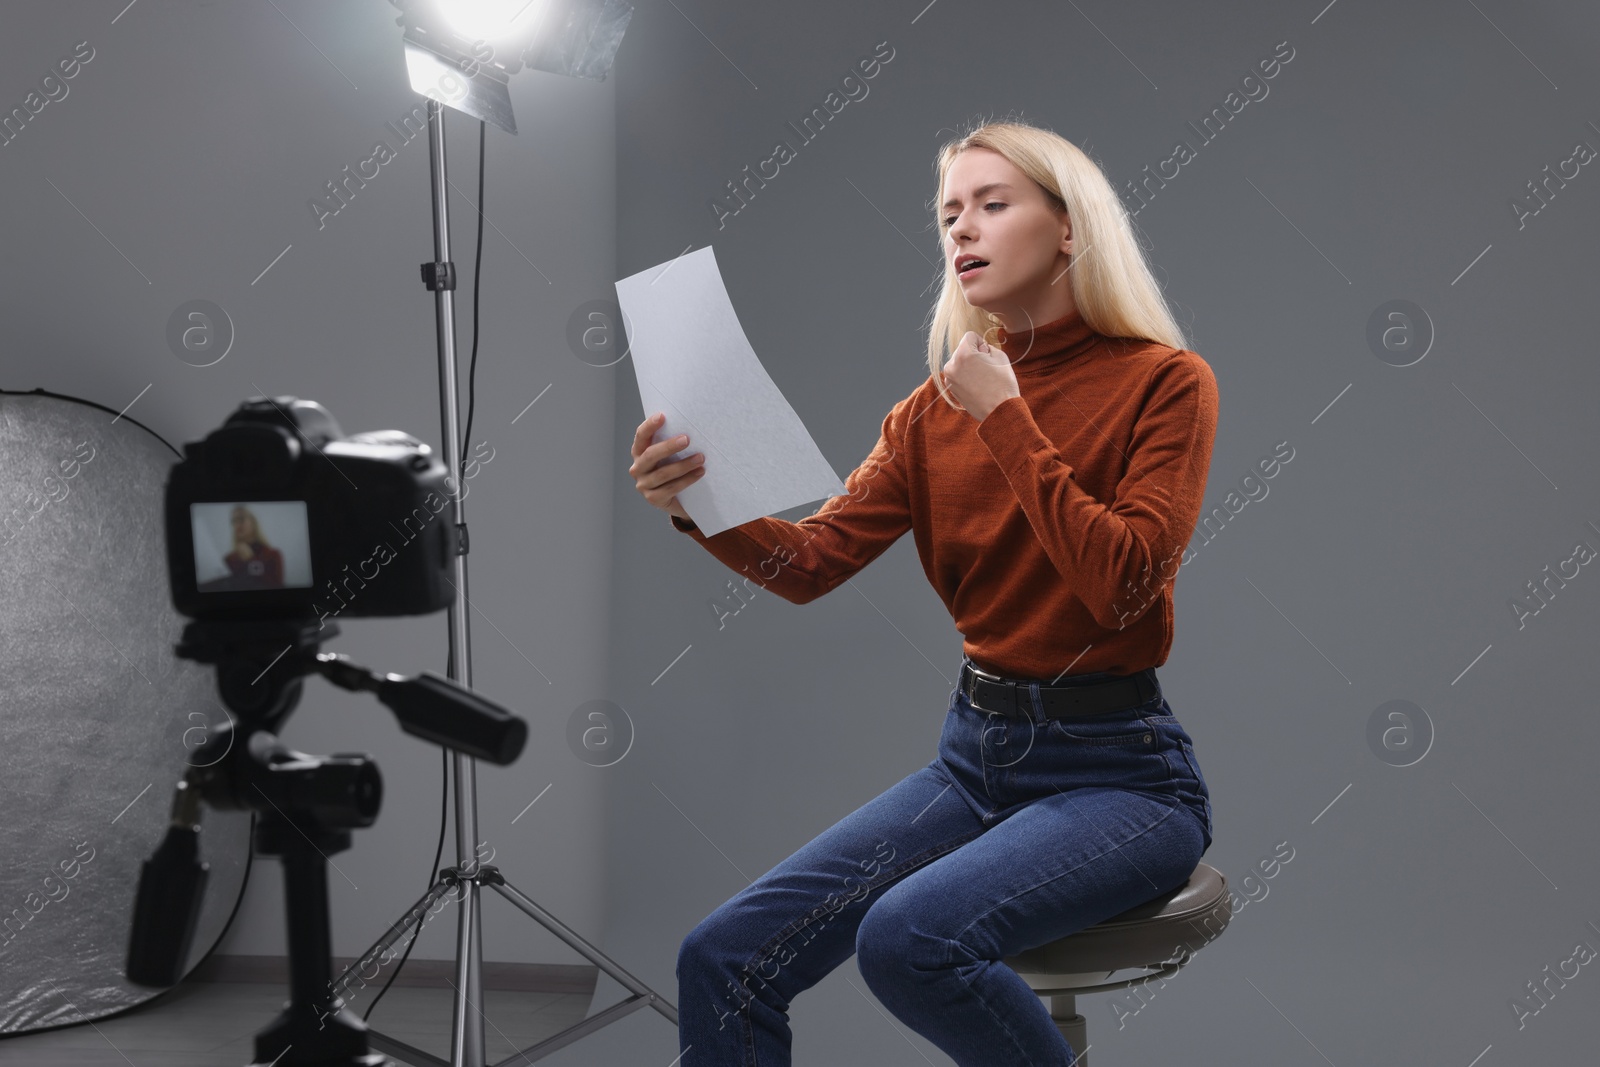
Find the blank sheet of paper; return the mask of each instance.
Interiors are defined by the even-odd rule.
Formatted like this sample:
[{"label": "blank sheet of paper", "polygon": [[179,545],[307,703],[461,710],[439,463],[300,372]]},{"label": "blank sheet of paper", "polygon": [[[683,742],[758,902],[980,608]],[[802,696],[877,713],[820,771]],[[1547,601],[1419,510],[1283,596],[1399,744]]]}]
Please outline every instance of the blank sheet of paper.
[{"label": "blank sheet of paper", "polygon": [[722,280],[710,245],[616,282],[644,414],[665,413],[656,442],[687,433],[690,445],[667,459],[670,463],[699,451],[705,453],[705,475],[678,494],[678,500],[707,537],[757,518],[847,491],[801,421],[762,366],[744,334]]}]

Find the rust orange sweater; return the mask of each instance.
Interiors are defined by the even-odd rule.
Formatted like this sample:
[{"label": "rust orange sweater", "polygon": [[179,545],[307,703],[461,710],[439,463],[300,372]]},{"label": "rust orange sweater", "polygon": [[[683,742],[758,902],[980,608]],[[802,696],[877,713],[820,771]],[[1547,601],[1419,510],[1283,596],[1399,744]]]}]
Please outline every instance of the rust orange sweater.
[{"label": "rust orange sweater", "polygon": [[981,423],[943,401],[931,376],[886,415],[877,445],[844,483],[848,493],[830,498],[816,514],[796,522],[761,517],[709,537],[672,516],[672,523],[730,567],[791,602],[802,604],[829,592],[880,555],[907,530],[912,531],[924,571],[963,635],[963,650],[980,668],[1007,676],[1045,680],[1097,671],[1126,674],[1165,663],[1173,640],[1172,586],[1200,512],[1217,422],[1218,394],[1213,371],[1198,354],[1153,343],[1096,335],[1076,312],[1026,333],[1000,333],[1000,347],[1012,362],[1021,395],[998,404]]}]

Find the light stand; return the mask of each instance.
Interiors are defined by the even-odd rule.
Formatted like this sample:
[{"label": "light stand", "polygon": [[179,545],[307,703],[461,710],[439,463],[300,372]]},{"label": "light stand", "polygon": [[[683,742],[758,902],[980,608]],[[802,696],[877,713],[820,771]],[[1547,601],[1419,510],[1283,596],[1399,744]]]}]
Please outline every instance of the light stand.
[{"label": "light stand", "polygon": [[[450,258],[444,104],[516,133],[504,82],[524,65],[551,72],[603,78],[633,8],[618,0],[547,4],[536,13],[543,36],[511,58],[494,58],[494,49],[443,34],[421,4],[393,0],[402,9],[407,63],[414,89],[429,96],[428,116],[434,259],[421,267],[424,284],[435,296],[444,464],[459,480],[461,471],[454,313],[455,268]],[[479,888],[486,884],[629,990],[632,996],[500,1062],[505,1065],[534,1061],[640,1008],[649,1005],[677,1027],[677,1008],[505,880],[496,867],[478,863],[475,760],[453,751],[456,866],[442,869],[434,885],[384,936],[334,982],[334,995],[343,994],[363,967],[375,961],[448,892],[457,890],[459,902],[451,1055],[447,1061],[374,1030],[367,1031],[370,1047],[423,1067],[486,1067],[481,977],[482,949]],[[457,595],[449,610],[450,679],[471,688],[471,667],[467,559],[469,547],[462,492],[451,493],[451,514],[459,533],[459,553],[454,562]],[[450,78],[462,89],[452,94],[441,89]]]}]

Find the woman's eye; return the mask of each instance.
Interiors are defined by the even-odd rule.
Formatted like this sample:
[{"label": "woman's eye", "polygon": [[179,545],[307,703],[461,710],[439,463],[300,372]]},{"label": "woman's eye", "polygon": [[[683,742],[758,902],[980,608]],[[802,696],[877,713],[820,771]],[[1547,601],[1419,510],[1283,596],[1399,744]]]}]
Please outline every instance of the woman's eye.
[{"label": "woman's eye", "polygon": [[[946,228],[952,225],[955,220],[956,216],[949,216],[942,220],[942,225]],[[1006,205],[1002,202],[995,201],[985,204],[985,207],[1003,207]]]}]

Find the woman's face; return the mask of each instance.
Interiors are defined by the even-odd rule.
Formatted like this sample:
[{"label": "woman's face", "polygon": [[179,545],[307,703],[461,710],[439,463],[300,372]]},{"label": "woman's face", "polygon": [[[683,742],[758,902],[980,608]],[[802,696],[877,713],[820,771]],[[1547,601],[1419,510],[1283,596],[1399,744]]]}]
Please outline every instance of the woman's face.
[{"label": "woman's face", "polygon": [[[1028,328],[1030,316],[1036,323],[1050,321],[1071,310],[1069,285],[1060,283],[1070,261],[1066,253],[1071,225],[1066,215],[1053,209],[1043,190],[1002,155],[987,148],[972,148],[959,153],[946,170],[940,215],[947,263],[954,269],[959,258],[976,257],[988,264],[956,275],[967,302],[1007,319],[1009,328]],[[1016,327],[1008,323],[1014,319],[1023,320]]]},{"label": "woman's face", "polygon": [[254,532],[254,524],[251,516],[248,512],[242,510],[232,513],[233,536],[236,541],[250,540]]}]

